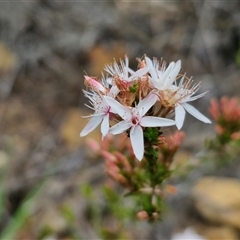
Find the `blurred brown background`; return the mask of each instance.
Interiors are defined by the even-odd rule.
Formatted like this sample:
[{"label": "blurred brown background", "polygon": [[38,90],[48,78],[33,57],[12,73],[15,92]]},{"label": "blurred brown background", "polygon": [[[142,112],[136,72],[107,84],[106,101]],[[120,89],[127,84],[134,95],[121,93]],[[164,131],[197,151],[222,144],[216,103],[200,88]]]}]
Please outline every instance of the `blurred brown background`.
[{"label": "blurred brown background", "polygon": [[[81,182],[93,182],[105,177],[101,161],[95,160],[82,144],[86,140],[78,136],[86,121],[80,117],[89,112],[84,106],[85,100],[82,93],[83,83],[83,75],[100,76],[105,64],[110,63],[115,59],[123,58],[125,54],[129,55],[131,68],[137,68],[135,58],[146,54],[150,57],[162,57],[168,62],[181,59],[183,69],[189,76],[193,75],[195,80],[202,82],[201,92],[209,90],[208,94],[194,104],[208,117],[209,100],[214,97],[239,95],[240,79],[240,1],[234,1],[123,1],[119,0],[103,1],[61,1],[35,0],[37,1],[0,2],[0,169],[10,165],[6,186],[10,206],[6,211],[6,219],[10,219],[12,214],[29,191],[43,179],[48,181],[39,205],[38,226],[57,215],[57,205],[63,201],[76,205],[81,219],[81,206],[79,194],[75,190]],[[189,116],[183,130],[187,131],[187,138],[184,144],[185,148],[193,152],[201,149],[204,139],[212,135],[214,126],[201,123]],[[36,230],[28,230],[32,233],[24,233],[29,238],[37,236]],[[90,135],[99,139],[99,134],[97,130]],[[62,225],[52,227],[61,232]]]}]

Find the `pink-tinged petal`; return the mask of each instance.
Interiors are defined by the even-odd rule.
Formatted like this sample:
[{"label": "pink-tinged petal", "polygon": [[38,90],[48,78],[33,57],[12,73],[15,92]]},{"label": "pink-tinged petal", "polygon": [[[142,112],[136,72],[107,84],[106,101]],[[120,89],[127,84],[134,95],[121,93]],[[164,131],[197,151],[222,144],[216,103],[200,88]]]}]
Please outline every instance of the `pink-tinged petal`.
[{"label": "pink-tinged petal", "polygon": [[[170,67],[169,74],[167,75],[164,74],[166,78],[165,80],[164,87],[165,88],[169,88],[176,79],[176,78],[179,73],[181,69],[181,61],[179,60],[175,63],[172,62],[169,66]],[[169,69],[165,70],[168,71],[168,70]]]},{"label": "pink-tinged petal", "polygon": [[88,123],[81,132],[80,135],[81,137],[85,136],[95,129],[100,123],[102,120],[104,115],[100,115],[102,116],[93,116]]},{"label": "pink-tinged petal", "polygon": [[158,99],[158,96],[155,94],[151,92],[150,92],[147,97],[142,100],[141,99],[139,103],[136,107],[137,111],[139,112],[140,116],[144,116],[149,109],[155,104]]},{"label": "pink-tinged petal", "polygon": [[176,125],[179,131],[182,127],[184,122],[185,116],[186,113],[184,108],[180,105],[180,104],[176,106],[175,109],[175,117]]},{"label": "pink-tinged petal", "polygon": [[115,134],[119,134],[125,131],[131,127],[131,124],[130,123],[125,121],[122,121],[118,123],[109,129],[109,133]]},{"label": "pink-tinged petal", "polygon": [[154,66],[153,68],[153,64],[151,60],[147,57],[145,57],[146,64],[149,69],[149,72],[151,76],[153,81],[157,81],[158,77],[157,79],[157,75]]},{"label": "pink-tinged petal", "polygon": [[162,127],[175,125],[177,123],[173,120],[164,118],[156,117],[146,116],[142,118],[140,122],[140,125],[144,127]]},{"label": "pink-tinged petal", "polygon": [[186,103],[182,103],[183,108],[184,107],[186,111],[199,120],[205,123],[211,123],[211,121],[201,113],[195,108],[192,106]]},{"label": "pink-tinged petal", "polygon": [[109,108],[109,112],[116,114],[117,114],[117,111],[111,107]]},{"label": "pink-tinged petal", "polygon": [[110,97],[106,96],[104,96],[104,98],[109,106],[115,110],[117,114],[123,118],[125,120],[130,120],[132,116],[131,114],[131,110],[129,108],[122,105],[114,99]]},{"label": "pink-tinged petal", "polygon": [[143,131],[141,127],[142,126],[137,125],[133,127],[132,127],[130,131],[130,137],[131,143],[133,150],[134,153],[137,159],[140,161],[142,160],[144,153],[144,144],[143,135]]},{"label": "pink-tinged petal", "polygon": [[109,130],[109,114],[106,114],[103,119],[101,126],[101,132],[103,137],[105,137],[107,134]]},{"label": "pink-tinged petal", "polygon": [[88,76],[84,76],[85,78],[85,82],[86,86],[91,87],[96,91],[101,91],[103,93],[107,92],[106,91],[106,90],[103,85],[94,79]]}]

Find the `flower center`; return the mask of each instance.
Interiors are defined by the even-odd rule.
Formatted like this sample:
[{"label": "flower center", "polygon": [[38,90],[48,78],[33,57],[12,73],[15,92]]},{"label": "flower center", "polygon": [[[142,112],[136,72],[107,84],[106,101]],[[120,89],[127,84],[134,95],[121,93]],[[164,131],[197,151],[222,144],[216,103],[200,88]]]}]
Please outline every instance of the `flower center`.
[{"label": "flower center", "polygon": [[172,107],[177,102],[176,95],[177,92],[175,91],[173,91],[169,89],[168,90],[164,90],[160,91],[160,97],[162,105],[166,107]]},{"label": "flower center", "polygon": [[139,121],[137,117],[133,117],[131,120],[132,124],[136,125],[136,123],[137,125]]}]

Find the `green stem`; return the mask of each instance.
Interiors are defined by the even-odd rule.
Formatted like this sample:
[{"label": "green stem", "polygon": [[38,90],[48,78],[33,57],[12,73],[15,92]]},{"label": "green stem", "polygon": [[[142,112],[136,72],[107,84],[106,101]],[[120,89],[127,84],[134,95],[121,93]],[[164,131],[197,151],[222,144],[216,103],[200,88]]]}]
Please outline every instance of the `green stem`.
[{"label": "green stem", "polygon": [[150,178],[151,183],[151,187],[153,188],[157,185],[155,177],[156,175],[156,168],[158,157],[158,153],[156,149],[151,145],[149,145],[146,149],[145,157],[147,161],[148,166],[147,166]]}]

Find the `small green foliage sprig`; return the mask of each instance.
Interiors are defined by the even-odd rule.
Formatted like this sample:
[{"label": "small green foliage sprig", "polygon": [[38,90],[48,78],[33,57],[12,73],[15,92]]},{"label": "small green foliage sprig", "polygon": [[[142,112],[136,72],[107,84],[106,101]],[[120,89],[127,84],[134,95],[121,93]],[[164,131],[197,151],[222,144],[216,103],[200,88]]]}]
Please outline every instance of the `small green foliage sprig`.
[{"label": "small green foliage sprig", "polygon": [[136,159],[131,146],[130,140],[124,134],[114,138],[108,134],[101,144],[89,138],[88,143],[89,147],[105,158],[106,164],[106,171],[110,177],[123,186],[127,191],[124,195],[129,197],[132,196],[135,202],[135,208],[136,216],[140,219],[148,219],[149,221],[153,221],[161,219],[163,207],[164,198],[168,192],[164,181],[169,178],[172,172],[170,168],[173,157],[182,141],[184,137],[183,133],[179,131],[169,137],[163,136],[160,128],[156,127],[152,127],[144,129],[144,139],[145,143],[144,160],[140,162]]}]

